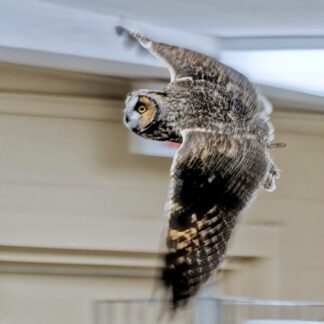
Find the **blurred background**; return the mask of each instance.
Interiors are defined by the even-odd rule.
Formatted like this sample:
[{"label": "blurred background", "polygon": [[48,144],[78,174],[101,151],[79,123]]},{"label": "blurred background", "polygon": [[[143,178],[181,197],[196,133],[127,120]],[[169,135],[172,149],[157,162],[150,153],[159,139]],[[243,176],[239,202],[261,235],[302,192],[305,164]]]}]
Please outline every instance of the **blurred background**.
[{"label": "blurred background", "polygon": [[[123,100],[127,92],[135,88],[160,88],[168,82],[168,71],[151,56],[141,56],[136,49],[129,48],[115,35],[114,27],[125,19],[136,28],[157,40],[194,49],[218,58],[247,75],[274,104],[272,120],[276,130],[276,141],[288,143],[286,149],[273,151],[274,159],[282,171],[277,190],[273,193],[260,192],[253,206],[246,211],[237,228],[220,275],[211,279],[201,292],[202,297],[244,298],[324,303],[324,47],[324,2],[317,0],[228,1],[214,0],[189,1],[101,0],[0,0],[0,324],[23,324],[62,323],[76,324],[105,323],[135,323],[135,319],[121,303],[111,310],[108,301],[150,299],[155,275],[161,266],[158,256],[164,202],[167,194],[169,170],[174,148],[165,144],[144,142],[132,137],[122,123]],[[207,319],[190,316],[186,323],[218,323],[211,314]],[[136,313],[138,323],[143,323],[150,303]],[[234,323],[266,324],[261,313],[252,317],[259,320]],[[117,313],[127,315],[128,319],[115,319]],[[212,312],[217,307],[205,305],[203,309]],[[275,319],[284,319],[284,313],[279,311]],[[324,319],[323,312],[317,319]]]}]

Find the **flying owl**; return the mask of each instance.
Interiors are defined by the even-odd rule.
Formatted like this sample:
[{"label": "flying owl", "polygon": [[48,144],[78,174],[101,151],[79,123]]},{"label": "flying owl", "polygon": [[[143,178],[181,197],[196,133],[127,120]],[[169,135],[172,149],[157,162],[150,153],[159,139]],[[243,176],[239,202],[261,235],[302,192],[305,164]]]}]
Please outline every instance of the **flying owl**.
[{"label": "flying owl", "polygon": [[245,76],[215,59],[190,50],[152,41],[140,34],[118,27],[118,32],[126,35],[165,63],[171,75],[171,82],[161,91],[147,90],[143,89],[134,91],[127,96],[124,113],[124,123],[135,134],[149,139],[182,143],[174,157],[171,168],[169,191],[166,212],[168,220],[167,241],[167,251],[161,278],[170,292],[174,309],[187,303],[191,296],[195,295],[201,286],[219,266],[225,255],[228,242],[239,215],[250,202],[261,187],[268,191],[275,190],[275,182],[279,177],[279,171],[272,160],[269,152],[269,148],[284,146],[280,144],[273,144],[274,130],[268,118],[272,110],[271,104],[254,87]]}]

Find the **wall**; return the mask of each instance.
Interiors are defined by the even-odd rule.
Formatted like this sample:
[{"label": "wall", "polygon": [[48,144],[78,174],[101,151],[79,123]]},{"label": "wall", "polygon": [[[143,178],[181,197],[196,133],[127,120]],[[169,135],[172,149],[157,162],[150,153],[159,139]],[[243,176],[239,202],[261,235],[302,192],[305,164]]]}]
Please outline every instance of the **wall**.
[{"label": "wall", "polygon": [[[127,80],[30,68],[1,64],[0,86],[0,323],[90,323],[92,319],[91,307],[93,300],[104,299],[151,297],[153,278],[161,265],[157,253],[161,248],[160,235],[163,208],[168,182],[170,159],[132,155],[128,154],[128,134],[121,122],[122,98],[134,83]],[[275,160],[283,171],[276,193],[261,193],[255,203],[246,213],[236,232],[220,277],[213,279],[203,293],[209,295],[219,294],[268,298],[309,299],[324,300],[322,273],[324,266],[320,248],[324,243],[321,233],[323,219],[323,191],[324,119],[322,115],[278,111],[272,116],[277,129],[277,140],[288,142],[285,150],[274,151]]]}]

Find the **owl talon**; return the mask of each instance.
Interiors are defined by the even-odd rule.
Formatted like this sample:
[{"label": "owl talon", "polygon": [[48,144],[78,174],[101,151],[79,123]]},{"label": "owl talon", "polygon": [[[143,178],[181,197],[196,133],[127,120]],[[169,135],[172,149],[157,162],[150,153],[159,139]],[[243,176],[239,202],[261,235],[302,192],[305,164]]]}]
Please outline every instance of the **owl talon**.
[{"label": "owl talon", "polygon": [[269,192],[273,192],[276,188],[276,180],[279,179],[280,175],[280,170],[274,165],[272,165],[265,180],[263,184],[264,189]]}]

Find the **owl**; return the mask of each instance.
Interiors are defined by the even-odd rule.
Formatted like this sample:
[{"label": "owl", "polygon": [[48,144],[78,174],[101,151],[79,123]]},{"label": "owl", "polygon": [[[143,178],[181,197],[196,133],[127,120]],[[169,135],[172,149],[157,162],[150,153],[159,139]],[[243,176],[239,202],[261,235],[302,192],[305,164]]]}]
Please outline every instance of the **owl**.
[{"label": "owl", "polygon": [[152,41],[140,34],[118,27],[118,32],[132,39],[166,64],[172,78],[163,90],[148,90],[142,89],[131,92],[126,99],[124,113],[124,124],[133,132],[142,137],[154,140],[182,143],[173,159],[170,174],[169,194],[165,209],[168,225],[166,243],[167,247],[161,279],[170,294],[172,308],[185,305],[190,298],[195,295],[201,286],[220,265],[224,257],[229,240],[239,216],[252,200],[260,188],[270,191],[275,190],[275,183],[279,176],[279,172],[269,153],[270,148],[284,145],[272,143],[274,136],[274,130],[269,120],[269,116],[272,110],[271,104],[254,87],[245,76],[215,59],[190,50]]}]

